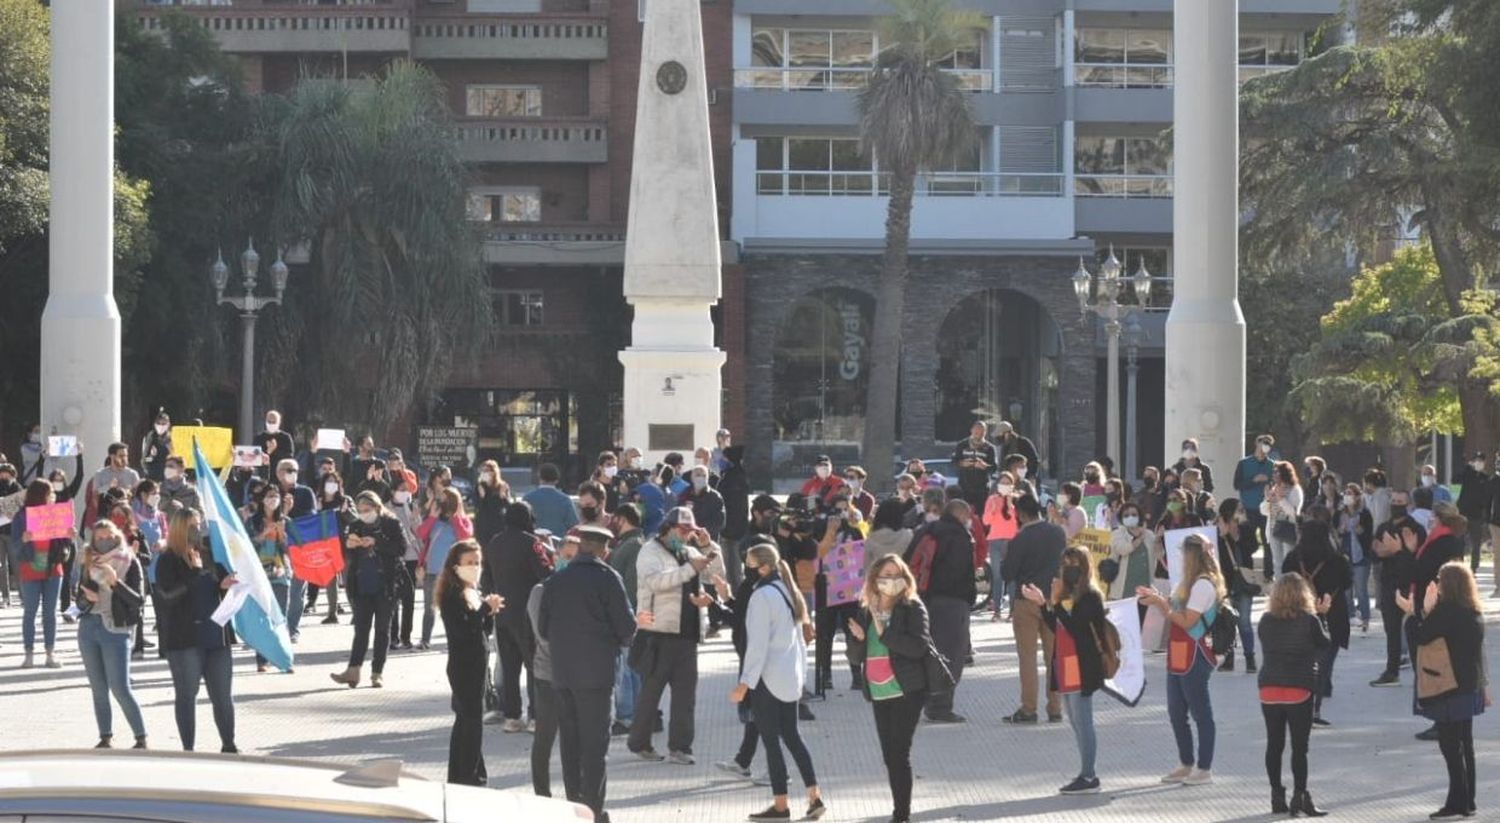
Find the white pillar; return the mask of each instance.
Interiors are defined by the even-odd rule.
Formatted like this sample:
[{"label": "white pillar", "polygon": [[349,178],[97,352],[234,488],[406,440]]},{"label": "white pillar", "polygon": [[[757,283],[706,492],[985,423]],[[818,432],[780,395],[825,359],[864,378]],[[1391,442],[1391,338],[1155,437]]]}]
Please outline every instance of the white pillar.
[{"label": "white pillar", "polygon": [[[1175,0],[1174,168],[1175,172],[1174,225],[1175,297],[1166,325],[1165,456],[1171,459],[1183,438],[1196,437],[1200,442],[1200,458],[1225,479],[1244,452],[1245,398],[1245,325],[1237,299],[1238,161],[1237,0]],[[1220,482],[1215,491],[1222,497],[1234,494],[1229,482]]]},{"label": "white pillar", "polygon": [[40,419],[43,434],[77,434],[88,451],[86,466],[98,465],[109,443],[120,439],[121,393],[121,322],[112,291],[113,213],[113,54],[114,0],[53,0],[51,7],[51,87],[49,295],[41,320]]}]

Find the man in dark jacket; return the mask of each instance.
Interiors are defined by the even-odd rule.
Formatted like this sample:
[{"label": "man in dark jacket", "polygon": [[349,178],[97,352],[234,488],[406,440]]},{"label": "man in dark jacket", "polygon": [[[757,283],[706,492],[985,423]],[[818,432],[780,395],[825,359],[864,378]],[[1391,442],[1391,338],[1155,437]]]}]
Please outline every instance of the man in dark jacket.
[{"label": "man in dark jacket", "polygon": [[682,504],[692,509],[696,523],[708,532],[710,536],[715,542],[719,541],[726,521],[725,502],[720,493],[709,484],[710,476],[708,467],[700,465],[692,468],[689,473],[690,489],[683,497]]},{"label": "man in dark jacket", "polygon": [[1025,476],[1017,476],[1018,481],[1028,479],[1039,480],[1040,465],[1038,452],[1032,441],[1016,432],[1012,424],[1006,421],[1001,421],[996,424],[995,435],[1000,459],[1002,463],[1012,455],[1020,455],[1026,459]]},{"label": "man in dark jacket", "polygon": [[974,511],[983,511],[992,477],[999,466],[995,448],[987,439],[987,424],[983,421],[974,421],[970,437],[956,444],[951,460],[958,473],[958,484],[964,498]]},{"label": "man in dark jacket", "polygon": [[1470,462],[1460,472],[1456,479],[1461,486],[1461,491],[1456,504],[1459,511],[1468,521],[1467,546],[1471,555],[1470,564],[1472,572],[1478,573],[1482,547],[1488,536],[1488,517],[1491,506],[1491,491],[1490,475],[1486,473],[1486,462],[1484,451],[1476,451],[1471,454]]},{"label": "man in dark jacket", "polygon": [[[1194,438],[1187,438],[1182,443],[1182,457],[1172,466],[1172,470],[1180,477],[1185,470],[1191,468],[1199,469],[1202,481],[1201,491],[1210,493],[1214,492],[1213,474],[1210,466],[1199,459],[1199,442]],[[1310,488],[1317,489],[1316,484]]]},{"label": "man in dark jacket", "polygon": [[[1002,569],[1002,580],[1015,590],[1028,583],[1044,591],[1050,591],[1052,580],[1056,578],[1067,539],[1064,530],[1057,524],[1042,521],[1040,503],[1030,494],[1018,496],[1015,503],[1020,530],[1007,546]],[[1017,649],[1020,656],[1021,708],[1004,720],[1011,723],[1037,723],[1037,707],[1038,676],[1036,652],[1039,639],[1049,667],[1053,656],[1054,633],[1046,626],[1039,606],[1019,597],[1013,605],[1012,619]],[[1048,687],[1047,708],[1049,722],[1060,722],[1062,718],[1060,695]]]},{"label": "man in dark jacket", "polygon": [[[480,587],[483,594],[499,594],[508,605],[525,603],[532,588],[552,574],[552,563],[545,544],[534,532],[535,527],[530,507],[523,501],[515,501],[506,509],[504,529],[483,547],[483,569]],[[497,615],[494,626],[496,645],[501,661],[503,680],[500,690],[500,711],[503,718],[502,729],[508,733],[524,731],[527,725],[521,720],[520,677],[523,668],[527,673],[528,713],[534,713],[535,694],[530,671],[534,649],[532,629],[524,608],[506,608]]]},{"label": "man in dark jacket", "polygon": [[[734,544],[746,534],[749,511],[750,486],[743,464],[744,446],[732,445],[723,450],[723,468],[717,489],[723,500],[725,517],[722,533],[726,547]],[[738,556],[726,558],[726,564],[731,570],[738,561]]]},{"label": "man in dark jacket", "polygon": [[970,528],[973,511],[965,500],[955,499],[947,503],[940,518],[918,530],[903,559],[918,572],[918,585],[929,612],[934,645],[946,659],[955,682],[954,690],[929,693],[925,710],[928,721],[940,723],[963,723],[966,719],[953,711],[954,697],[965,663],[971,653],[969,615],[976,596],[973,538]]},{"label": "man in dark jacket", "polygon": [[566,799],[589,806],[597,823],[607,823],[609,816],[603,809],[606,785],[606,757],[609,744],[612,695],[621,648],[628,647],[637,629],[620,576],[602,560],[612,536],[608,530],[586,525],[578,530],[579,552],[569,565],[545,583],[541,600],[538,634],[548,642],[552,655],[552,683],[558,702],[561,758]]},{"label": "man in dark jacket", "polygon": [[1400,671],[1404,645],[1402,635],[1404,616],[1395,599],[1397,592],[1405,592],[1409,588],[1415,569],[1415,550],[1426,541],[1426,533],[1416,521],[1404,514],[1376,527],[1373,550],[1379,560],[1380,574],[1380,587],[1378,603],[1386,636],[1386,665],[1381,675],[1369,684],[1374,687],[1396,687],[1400,685]]},{"label": "man in dark jacket", "polygon": [[168,456],[172,454],[173,448],[170,418],[164,410],[159,410],[151,430],[147,432],[143,439],[141,449],[142,472],[143,476],[159,483],[164,479],[164,470]]}]

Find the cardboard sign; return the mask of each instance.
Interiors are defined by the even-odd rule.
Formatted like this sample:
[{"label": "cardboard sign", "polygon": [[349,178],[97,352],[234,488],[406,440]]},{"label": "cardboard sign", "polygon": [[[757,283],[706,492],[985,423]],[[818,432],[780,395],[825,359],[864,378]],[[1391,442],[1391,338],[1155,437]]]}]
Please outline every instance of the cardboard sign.
[{"label": "cardboard sign", "polygon": [[48,436],[48,455],[54,457],[72,457],[79,455],[78,437],[69,435]]},{"label": "cardboard sign", "polygon": [[210,467],[219,469],[232,464],[234,457],[233,432],[228,428],[206,426],[202,427],[177,425],[172,428],[173,456],[184,458],[185,464],[190,464],[193,444],[196,439]]},{"label": "cardboard sign", "polygon": [[33,542],[39,543],[61,538],[68,538],[74,525],[74,509],[71,501],[30,507],[26,508],[26,531],[31,534]]},{"label": "cardboard sign", "polygon": [[1086,547],[1092,554],[1108,554],[1110,547],[1112,534],[1108,529],[1090,528],[1085,528],[1071,541],[1076,545]]},{"label": "cardboard sign", "polygon": [[247,467],[252,468],[261,466],[265,457],[260,446],[249,446],[237,445],[232,448],[234,452],[233,467]]},{"label": "cardboard sign", "polygon": [[822,562],[827,581],[827,605],[834,606],[858,601],[865,582],[864,564],[865,556],[865,549],[863,540],[841,542],[830,549]]},{"label": "cardboard sign", "polygon": [[346,440],[345,429],[318,429],[314,442],[314,450],[324,450],[343,451]]},{"label": "cardboard sign", "polygon": [[1163,544],[1168,566],[1168,572],[1172,590],[1176,590],[1181,582],[1183,570],[1182,544],[1189,535],[1197,534],[1204,538],[1212,549],[1217,548],[1217,530],[1213,525],[1164,531]]}]

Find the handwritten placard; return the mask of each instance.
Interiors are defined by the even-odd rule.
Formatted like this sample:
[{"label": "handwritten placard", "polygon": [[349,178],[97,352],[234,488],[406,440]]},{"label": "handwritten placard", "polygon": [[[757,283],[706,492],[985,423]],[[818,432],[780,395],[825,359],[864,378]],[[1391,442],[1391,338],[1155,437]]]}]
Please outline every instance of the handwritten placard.
[{"label": "handwritten placard", "polygon": [[1111,533],[1108,529],[1092,528],[1083,528],[1072,542],[1076,545],[1083,546],[1094,554],[1107,554],[1110,548],[1111,538]]},{"label": "handwritten placard", "polygon": [[234,449],[234,459],[233,466],[238,467],[247,467],[252,468],[260,466],[264,458],[261,446],[252,446],[236,445]]},{"label": "handwritten placard", "polygon": [[73,457],[79,454],[78,437],[70,435],[48,436],[48,454],[53,457]]},{"label": "handwritten placard", "polygon": [[833,547],[823,559],[823,567],[827,582],[827,605],[834,606],[858,601],[864,585],[864,566],[865,550],[864,541],[845,541]]},{"label": "handwritten placard", "polygon": [[26,531],[30,533],[33,542],[43,542],[55,539],[69,537],[73,527],[74,515],[73,505],[68,502],[28,507],[26,511]]},{"label": "handwritten placard", "polygon": [[318,429],[315,439],[314,450],[326,450],[343,451],[346,439],[345,429]]}]

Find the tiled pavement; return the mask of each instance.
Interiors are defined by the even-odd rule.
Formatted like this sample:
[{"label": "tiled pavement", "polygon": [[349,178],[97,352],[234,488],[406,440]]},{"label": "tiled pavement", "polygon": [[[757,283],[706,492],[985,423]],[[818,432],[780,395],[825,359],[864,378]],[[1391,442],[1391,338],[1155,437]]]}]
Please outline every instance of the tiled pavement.
[{"label": "tiled pavement", "polygon": [[[1163,787],[1156,779],[1175,765],[1175,745],[1165,717],[1162,657],[1147,658],[1151,681],[1141,706],[1129,709],[1102,695],[1095,698],[1103,794],[1069,799],[1054,792],[1077,772],[1076,752],[1067,724],[1011,729],[998,720],[1016,707],[1018,687],[1010,626],[980,618],[973,625],[977,665],[966,672],[956,707],[971,720],[966,726],[920,727],[914,751],[917,821],[1023,819],[1053,821],[1250,821],[1270,819],[1262,757],[1264,731],[1250,675],[1215,674],[1211,687],[1219,726],[1214,785],[1200,788]],[[234,681],[240,747],[264,755],[350,762],[397,755],[420,773],[440,780],[445,770],[449,714],[443,651],[392,654],[383,690],[337,688],[326,676],[343,665],[351,632],[348,626],[323,626],[312,616],[302,635],[295,675],[255,674],[250,654],[238,654]],[[1368,634],[1358,633],[1336,663],[1335,698],[1324,707],[1335,728],[1315,733],[1311,752],[1313,797],[1343,820],[1422,821],[1441,804],[1446,782],[1437,746],[1412,739],[1425,724],[1409,714],[1410,689],[1373,689],[1366,685],[1381,669],[1383,641],[1378,618]],[[711,761],[732,755],[741,733],[727,698],[736,665],[727,636],[702,648],[695,767],[636,762],[617,737],[610,758],[609,805],[616,821],[735,821],[766,804],[769,790],[731,779],[712,768]],[[65,669],[20,671],[19,606],[0,610],[0,747],[90,746],[97,739],[72,627],[61,624],[58,643]],[[868,705],[847,687],[847,672],[837,671],[838,691],[813,707],[818,720],[802,725],[831,811],[825,821],[886,820],[889,798]],[[135,665],[136,689],[155,748],[177,746],[166,663],[153,659]],[[494,788],[529,790],[528,736],[487,727],[486,751]],[[1481,819],[1500,820],[1500,718],[1485,716],[1476,722]],[[199,710],[199,740],[206,746],[216,743],[205,696]],[[1500,600],[1490,600],[1489,658],[1500,661],[1495,630]],[[116,733],[127,738],[128,730],[116,712]],[[1493,587],[1487,573],[1481,580],[1485,593]]]}]

